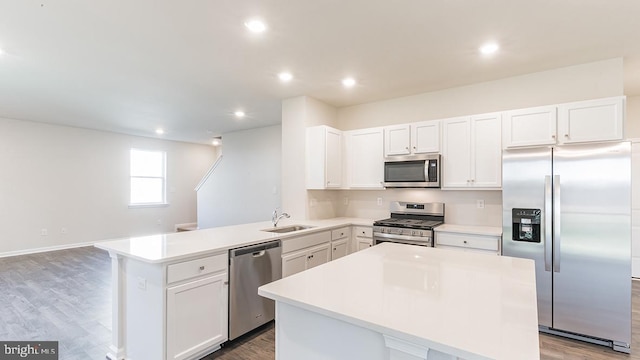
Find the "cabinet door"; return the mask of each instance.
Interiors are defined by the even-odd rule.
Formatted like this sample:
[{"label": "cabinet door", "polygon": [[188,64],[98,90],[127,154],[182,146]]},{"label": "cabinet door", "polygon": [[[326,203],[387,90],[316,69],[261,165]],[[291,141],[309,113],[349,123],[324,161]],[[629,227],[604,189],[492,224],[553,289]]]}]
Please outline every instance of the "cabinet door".
[{"label": "cabinet door", "polygon": [[470,186],[472,177],[471,174],[471,143],[470,122],[468,117],[462,117],[443,120],[443,137],[442,166],[442,188],[466,188]]},{"label": "cabinet door", "polygon": [[384,176],[383,132],[382,128],[367,129],[348,132],[347,137],[347,144],[348,164],[347,168],[348,174],[348,182],[347,186],[351,188],[383,188],[382,183]]},{"label": "cabinet door", "polygon": [[506,112],[504,113],[503,128],[503,143],[505,148],[540,145],[550,145],[556,143],[556,123],[557,115],[556,106],[542,107],[523,109]]},{"label": "cabinet door", "polygon": [[334,260],[342,257],[347,255],[348,251],[348,241],[346,240],[341,240],[343,241],[332,242],[331,248],[332,246],[331,260]]},{"label": "cabinet door", "polygon": [[558,132],[559,136],[558,142],[563,144],[585,142],[615,140],[623,140],[624,97],[617,97],[615,98],[609,98],[565,104],[559,106]]},{"label": "cabinet door", "polygon": [[338,188],[342,186],[342,135],[340,131],[335,129],[327,128],[325,149],[326,153],[325,161],[326,179],[326,188]]},{"label": "cabinet door", "polygon": [[372,246],[373,245],[373,241],[372,238],[367,238],[357,237],[357,251],[363,250]]},{"label": "cabinet door", "polygon": [[330,244],[323,244],[325,245],[320,245],[313,248],[308,251],[307,269],[309,269],[322,264],[327,263],[330,259],[331,254],[330,249]]},{"label": "cabinet door", "polygon": [[411,125],[411,140],[412,152],[417,154],[420,153],[440,153],[440,120],[435,120],[433,121],[429,121],[417,123]]},{"label": "cabinet door", "polygon": [[167,288],[167,327],[166,342],[168,359],[183,359],[190,358],[195,354],[204,350],[214,347],[227,340],[228,288],[227,283],[227,272],[180,285]]},{"label": "cabinet door", "polygon": [[384,156],[402,155],[406,155],[410,154],[410,125],[400,125],[398,126],[390,126],[384,128]]},{"label": "cabinet door", "polygon": [[491,188],[501,188],[501,182],[502,155],[501,138],[501,117],[499,113],[479,115],[471,117],[471,138],[472,148],[471,155],[472,159],[471,166],[471,185],[474,187]]},{"label": "cabinet door", "polygon": [[307,265],[307,260],[308,254],[306,250],[300,251],[285,255],[282,256],[282,276],[283,278],[300,272],[305,270]]}]

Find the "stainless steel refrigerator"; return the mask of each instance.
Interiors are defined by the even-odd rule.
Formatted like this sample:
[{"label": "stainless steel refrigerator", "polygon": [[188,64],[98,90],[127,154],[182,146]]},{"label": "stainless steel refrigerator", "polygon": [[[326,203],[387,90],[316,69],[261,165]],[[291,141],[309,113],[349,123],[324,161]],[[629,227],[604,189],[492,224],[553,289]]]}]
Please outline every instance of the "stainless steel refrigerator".
[{"label": "stainless steel refrigerator", "polygon": [[539,325],[541,331],[598,343],[622,352],[630,352],[631,334],[631,173],[630,142],[561,146],[550,148],[504,150],[503,155],[503,226],[502,255],[534,259],[536,268]]}]

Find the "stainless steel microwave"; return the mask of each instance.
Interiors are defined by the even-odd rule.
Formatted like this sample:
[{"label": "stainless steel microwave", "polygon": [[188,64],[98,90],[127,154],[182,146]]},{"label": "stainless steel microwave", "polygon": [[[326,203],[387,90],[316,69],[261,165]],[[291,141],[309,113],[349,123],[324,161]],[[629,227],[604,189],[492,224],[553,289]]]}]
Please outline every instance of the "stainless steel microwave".
[{"label": "stainless steel microwave", "polygon": [[441,158],[440,154],[428,154],[424,155],[420,155],[400,156],[386,159],[384,166],[384,180],[383,185],[388,188],[440,188],[440,168]]}]

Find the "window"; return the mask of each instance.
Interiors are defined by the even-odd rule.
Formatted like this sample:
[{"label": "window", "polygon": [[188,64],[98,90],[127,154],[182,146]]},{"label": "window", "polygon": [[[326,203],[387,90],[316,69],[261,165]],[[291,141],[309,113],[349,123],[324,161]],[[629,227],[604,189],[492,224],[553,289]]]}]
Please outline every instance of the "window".
[{"label": "window", "polygon": [[166,153],[161,151],[151,151],[135,149],[131,149],[130,154],[130,205],[161,205],[166,204]]}]

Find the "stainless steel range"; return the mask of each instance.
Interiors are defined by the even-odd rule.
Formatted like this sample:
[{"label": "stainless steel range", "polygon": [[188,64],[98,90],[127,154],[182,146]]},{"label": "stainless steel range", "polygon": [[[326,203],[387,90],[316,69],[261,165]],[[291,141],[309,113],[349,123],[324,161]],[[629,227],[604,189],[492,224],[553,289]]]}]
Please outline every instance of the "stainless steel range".
[{"label": "stainless steel range", "polygon": [[375,221],[373,229],[373,237],[374,245],[384,242],[388,242],[433,247],[433,228],[444,223],[444,203],[423,203],[391,202],[390,207],[391,217],[387,219]]}]

